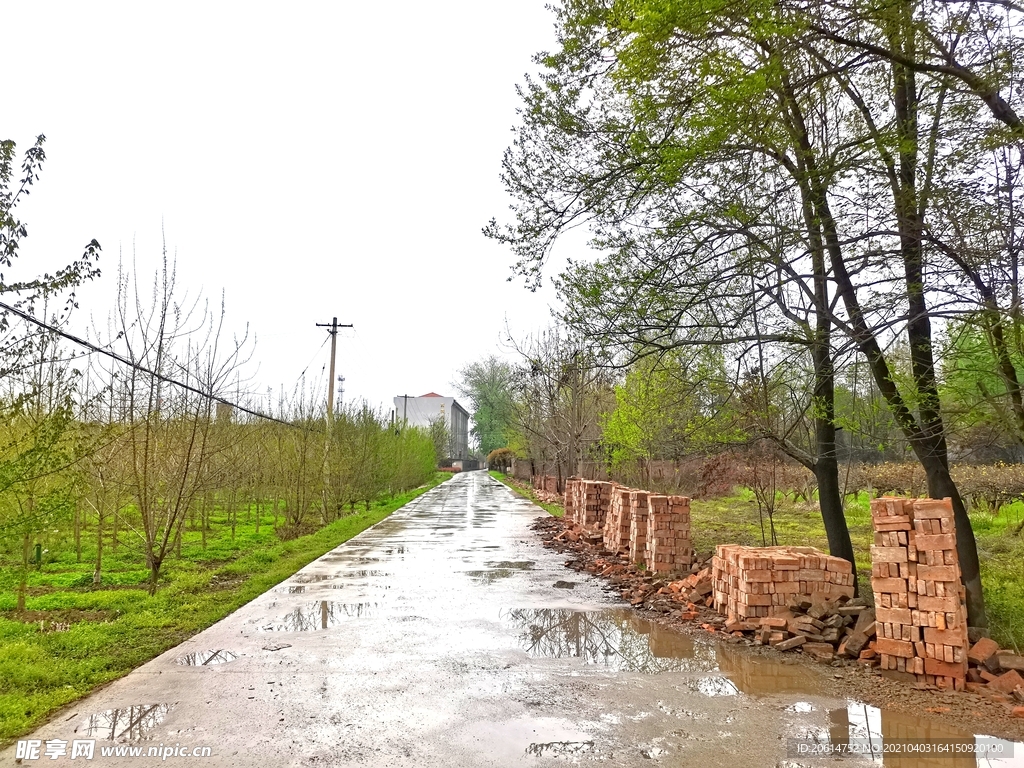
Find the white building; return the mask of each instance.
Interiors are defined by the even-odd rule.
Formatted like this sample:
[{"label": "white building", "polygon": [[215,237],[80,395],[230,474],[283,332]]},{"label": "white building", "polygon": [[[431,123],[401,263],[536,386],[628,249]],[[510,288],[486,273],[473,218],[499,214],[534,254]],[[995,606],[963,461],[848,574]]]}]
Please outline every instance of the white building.
[{"label": "white building", "polygon": [[402,395],[394,398],[396,420],[401,424],[428,428],[437,418],[443,418],[451,438],[451,456],[445,457],[461,464],[469,456],[469,413],[452,397],[446,397],[433,392],[417,397]]}]

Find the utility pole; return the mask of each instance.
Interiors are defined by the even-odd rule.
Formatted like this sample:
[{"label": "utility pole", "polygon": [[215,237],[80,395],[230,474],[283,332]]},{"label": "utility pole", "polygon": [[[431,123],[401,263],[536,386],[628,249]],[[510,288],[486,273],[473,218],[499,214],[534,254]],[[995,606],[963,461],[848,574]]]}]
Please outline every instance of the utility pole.
[{"label": "utility pole", "polygon": [[409,396],[408,394],[403,395],[403,413],[402,426],[403,432],[407,424],[407,408]]},{"label": "utility pole", "polygon": [[334,408],[336,341],[339,328],[350,328],[355,327],[351,324],[340,325],[335,316],[330,324],[321,324],[317,323],[315,327],[323,327],[328,329],[328,332],[331,336],[331,352],[329,386],[327,396],[327,423],[329,428],[333,420]]}]

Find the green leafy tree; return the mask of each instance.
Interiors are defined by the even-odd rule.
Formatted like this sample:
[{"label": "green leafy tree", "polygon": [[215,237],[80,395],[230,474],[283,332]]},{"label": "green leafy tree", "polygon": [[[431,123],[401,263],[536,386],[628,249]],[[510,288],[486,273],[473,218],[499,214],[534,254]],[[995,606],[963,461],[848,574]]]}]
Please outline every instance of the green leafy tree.
[{"label": "green leafy tree", "polygon": [[644,477],[650,461],[657,459],[676,459],[717,450],[743,437],[730,405],[732,387],[726,375],[721,349],[705,347],[690,355],[678,350],[659,357],[640,358],[628,371],[622,384],[615,387],[615,408],[603,418],[603,442],[610,454],[613,468],[636,467]]},{"label": "green leafy tree", "polygon": [[468,400],[472,408],[473,427],[470,432],[476,439],[480,453],[486,455],[508,444],[509,431],[514,417],[513,394],[513,366],[508,362],[492,355],[470,364],[459,371],[459,378],[455,385],[459,394]]}]

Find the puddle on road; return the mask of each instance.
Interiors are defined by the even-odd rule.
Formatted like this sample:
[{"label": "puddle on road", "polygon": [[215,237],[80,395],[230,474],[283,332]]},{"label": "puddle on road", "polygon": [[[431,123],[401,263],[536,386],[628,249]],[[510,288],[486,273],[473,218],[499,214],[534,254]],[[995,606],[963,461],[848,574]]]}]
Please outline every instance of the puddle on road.
[{"label": "puddle on road", "polygon": [[327,629],[350,619],[371,617],[379,606],[377,602],[343,603],[328,601],[316,601],[295,608],[284,616],[279,618],[256,622],[258,631],[279,632],[290,632],[313,631]]},{"label": "puddle on road", "polygon": [[594,749],[594,744],[590,735],[568,720],[550,717],[520,718],[504,721],[477,721],[469,723],[460,740],[467,741],[475,746],[486,745],[486,753],[490,759],[503,758],[502,764],[528,757],[547,757],[552,758],[582,756]]},{"label": "puddle on road", "polygon": [[602,665],[618,671],[638,672],[651,674],[672,671],[703,672],[716,670],[715,650],[710,644],[696,644],[690,637],[637,617],[630,609],[616,609],[597,611],[581,611],[569,609],[511,609],[501,617],[516,631],[520,646],[531,656],[554,658],[578,658],[589,664]]},{"label": "puddle on road", "polygon": [[485,564],[488,568],[517,570],[532,570],[534,565],[536,564],[535,561],[526,560],[522,561],[494,561],[486,562]]},{"label": "puddle on road", "polygon": [[293,580],[299,584],[306,584],[318,582],[328,581],[337,577],[333,574],[298,574],[293,577]]},{"label": "puddle on road", "polygon": [[162,722],[173,707],[169,704],[148,704],[108,710],[87,717],[79,727],[74,730],[76,734],[81,732],[84,736],[113,741],[133,741],[146,738],[146,734]]},{"label": "puddle on road", "polygon": [[557,580],[552,586],[557,589],[575,589],[576,583],[571,581]]},{"label": "puddle on road", "polygon": [[504,578],[508,578],[514,575],[515,571],[505,568],[497,568],[488,570],[478,570],[466,571],[465,573],[472,578],[479,579],[486,583],[490,583]]},{"label": "puddle on road", "polygon": [[176,663],[180,665],[191,666],[205,666],[231,662],[237,658],[236,654],[227,650],[222,649],[218,650],[206,650],[187,654],[176,659]]},{"label": "puddle on road", "polygon": [[[1019,766],[1024,760],[1024,744],[974,734],[936,720],[883,710],[860,702],[851,701],[846,708],[827,709],[814,715],[807,715],[804,722],[790,722],[786,737],[803,739],[809,744],[830,745],[834,748],[847,749],[853,744],[862,754],[869,748],[875,755],[875,763],[890,768],[923,768],[927,766],[950,768],[973,768],[977,766]],[[886,744],[902,741],[918,742],[941,741],[949,743],[949,751],[936,756],[885,754]],[[798,702],[784,711],[796,713],[816,713],[818,708],[809,702]],[[975,750],[983,745],[992,757],[974,757]]]}]

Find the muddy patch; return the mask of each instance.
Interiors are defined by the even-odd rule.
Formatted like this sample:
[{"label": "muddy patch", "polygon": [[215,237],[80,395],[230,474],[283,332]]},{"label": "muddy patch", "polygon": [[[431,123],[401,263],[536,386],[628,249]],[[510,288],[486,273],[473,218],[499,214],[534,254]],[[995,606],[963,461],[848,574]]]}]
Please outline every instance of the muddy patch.
[{"label": "muddy patch", "polygon": [[118,617],[118,612],[106,610],[93,610],[63,609],[48,611],[44,610],[10,611],[5,611],[0,614],[8,619],[38,626],[45,632],[52,632],[67,631],[72,625],[82,622],[91,622],[100,623],[109,621]]}]

